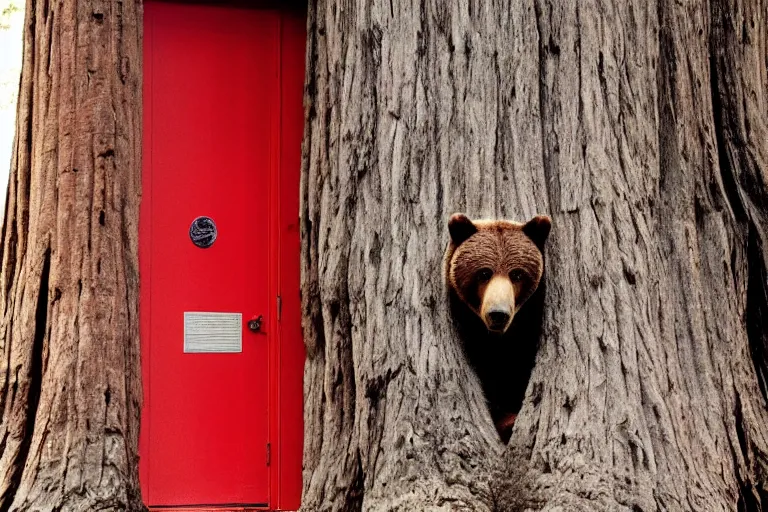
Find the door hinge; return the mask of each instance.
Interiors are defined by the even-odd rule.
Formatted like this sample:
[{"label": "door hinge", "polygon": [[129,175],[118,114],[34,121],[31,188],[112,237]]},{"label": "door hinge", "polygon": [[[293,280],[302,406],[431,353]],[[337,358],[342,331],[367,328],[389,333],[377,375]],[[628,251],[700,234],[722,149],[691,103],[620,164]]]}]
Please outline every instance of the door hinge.
[{"label": "door hinge", "polygon": [[281,321],[282,313],[282,299],[280,295],[278,295],[277,298],[277,318],[278,322]]},{"label": "door hinge", "polygon": [[271,445],[272,444],[268,443],[266,445],[266,465],[269,466],[271,465]]}]

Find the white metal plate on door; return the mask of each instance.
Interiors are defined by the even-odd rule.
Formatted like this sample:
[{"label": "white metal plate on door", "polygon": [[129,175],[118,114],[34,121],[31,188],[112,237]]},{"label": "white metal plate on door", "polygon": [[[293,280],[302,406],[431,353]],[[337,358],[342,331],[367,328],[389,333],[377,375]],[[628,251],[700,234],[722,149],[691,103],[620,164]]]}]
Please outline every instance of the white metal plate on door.
[{"label": "white metal plate on door", "polygon": [[242,313],[188,312],[184,312],[184,353],[242,353]]}]

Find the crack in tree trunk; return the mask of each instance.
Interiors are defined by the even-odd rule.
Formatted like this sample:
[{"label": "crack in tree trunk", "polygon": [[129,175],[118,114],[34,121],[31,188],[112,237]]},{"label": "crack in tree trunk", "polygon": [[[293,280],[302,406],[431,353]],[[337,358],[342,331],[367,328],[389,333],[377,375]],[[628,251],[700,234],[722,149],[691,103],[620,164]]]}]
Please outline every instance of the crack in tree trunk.
[{"label": "crack in tree trunk", "polygon": [[10,481],[6,494],[2,496],[0,511],[7,512],[10,508],[15,496],[15,492],[19,485],[28,456],[35,424],[41,389],[44,345],[47,331],[48,301],[48,288],[50,269],[51,250],[47,249],[44,256],[35,312],[35,330],[31,356],[31,361],[28,378],[29,382],[29,390],[26,398],[27,406],[25,427],[22,432],[22,440],[19,446],[17,458],[12,467],[11,473],[8,477]]}]

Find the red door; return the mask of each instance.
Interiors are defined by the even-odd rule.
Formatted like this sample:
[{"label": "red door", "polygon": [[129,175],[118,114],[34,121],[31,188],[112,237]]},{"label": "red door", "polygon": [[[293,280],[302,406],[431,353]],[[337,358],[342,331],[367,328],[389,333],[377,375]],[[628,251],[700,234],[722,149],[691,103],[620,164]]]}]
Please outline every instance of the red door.
[{"label": "red door", "polygon": [[[145,3],[144,67],[144,207],[142,213],[142,328],[145,399],[142,432],[142,482],[145,502],[151,506],[192,506],[261,507],[269,505],[269,371],[270,341],[277,331],[270,323],[275,303],[278,236],[274,229],[280,129],[280,24],[279,13],[256,9],[150,2]],[[264,324],[259,332],[249,331],[248,320],[261,314]]]}]

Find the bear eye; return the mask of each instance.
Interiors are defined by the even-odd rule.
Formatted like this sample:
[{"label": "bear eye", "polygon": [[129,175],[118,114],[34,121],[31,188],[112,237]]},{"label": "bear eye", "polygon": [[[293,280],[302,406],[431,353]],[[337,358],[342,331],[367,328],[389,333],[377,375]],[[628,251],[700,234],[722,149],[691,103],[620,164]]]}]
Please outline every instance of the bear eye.
[{"label": "bear eye", "polygon": [[525,276],[524,270],[520,269],[514,269],[509,273],[509,277],[512,282],[519,282],[523,280]]},{"label": "bear eye", "polygon": [[480,270],[477,274],[477,280],[482,283],[489,281],[493,275],[493,271],[491,269],[485,268]]}]

